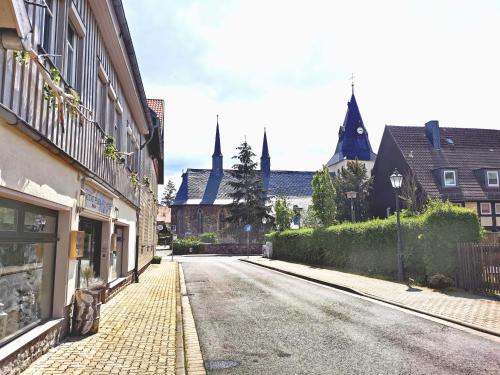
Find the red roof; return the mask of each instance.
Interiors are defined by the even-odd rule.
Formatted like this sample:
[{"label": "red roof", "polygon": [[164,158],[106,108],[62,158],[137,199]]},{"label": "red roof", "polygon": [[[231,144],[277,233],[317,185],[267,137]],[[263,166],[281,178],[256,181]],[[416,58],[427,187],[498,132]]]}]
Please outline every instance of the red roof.
[{"label": "red roof", "polygon": [[148,106],[155,112],[160,120],[160,124],[163,129],[164,123],[164,100],[162,99],[147,99]]}]

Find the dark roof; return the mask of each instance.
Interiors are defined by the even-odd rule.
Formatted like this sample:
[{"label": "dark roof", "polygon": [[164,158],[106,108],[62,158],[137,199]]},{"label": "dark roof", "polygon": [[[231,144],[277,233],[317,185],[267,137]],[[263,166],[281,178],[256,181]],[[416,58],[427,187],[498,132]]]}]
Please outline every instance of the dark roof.
[{"label": "dark roof", "polygon": [[[196,204],[227,204],[231,203],[231,199],[230,194],[232,189],[229,183],[231,177],[228,170],[224,170],[223,176],[218,177],[211,173],[211,169],[189,169],[184,173],[182,182],[173,205]],[[299,197],[310,197],[312,194],[311,182],[315,172],[289,171],[271,171],[269,177],[264,179],[264,186],[267,192],[268,197],[281,196],[290,198]]]},{"label": "dark roof", "polygon": [[268,146],[267,135],[265,130],[264,135],[263,144],[261,158],[270,158]]},{"label": "dark roof", "polygon": [[[440,128],[440,149],[435,149],[427,137],[423,126],[387,126],[386,130],[392,136],[409,166],[428,195],[432,197],[441,197],[453,200],[466,201],[485,200],[489,199],[494,200],[500,199],[500,188],[487,188],[481,181],[482,169],[500,170],[500,130],[464,128]],[[443,187],[436,178],[433,171],[447,168],[457,169],[457,187]]]},{"label": "dark roof", "polygon": [[[368,134],[365,127],[353,91],[350,101],[347,103],[348,107],[343,125],[340,127],[338,143],[334,154],[327,164],[329,166],[337,163],[345,159],[350,160],[354,160],[375,161],[376,155],[372,150],[371,145],[369,141]],[[362,128],[363,132],[361,135],[357,133],[358,128]]]},{"label": "dark roof", "polygon": [[212,156],[214,157],[218,156],[222,156],[220,138],[219,127],[218,118],[217,121],[216,132],[215,141],[214,152]]}]

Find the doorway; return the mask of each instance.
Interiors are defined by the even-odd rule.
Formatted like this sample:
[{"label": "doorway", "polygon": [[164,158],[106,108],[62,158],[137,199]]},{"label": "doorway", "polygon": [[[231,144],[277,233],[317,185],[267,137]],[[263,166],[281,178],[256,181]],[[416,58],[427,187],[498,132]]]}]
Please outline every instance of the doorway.
[{"label": "doorway", "polygon": [[114,233],[116,240],[116,244],[114,248],[110,253],[109,264],[110,269],[109,272],[110,276],[109,280],[110,282],[120,277],[121,275],[121,269],[123,249],[124,239],[124,227],[117,226],[115,224]]},{"label": "doorway", "polygon": [[83,255],[78,262],[78,288],[83,283],[81,272],[84,267],[88,266],[93,267],[94,277],[100,277],[101,238],[102,228],[102,223],[98,221],[80,217],[79,226],[79,230],[85,232],[84,247],[84,251]]}]

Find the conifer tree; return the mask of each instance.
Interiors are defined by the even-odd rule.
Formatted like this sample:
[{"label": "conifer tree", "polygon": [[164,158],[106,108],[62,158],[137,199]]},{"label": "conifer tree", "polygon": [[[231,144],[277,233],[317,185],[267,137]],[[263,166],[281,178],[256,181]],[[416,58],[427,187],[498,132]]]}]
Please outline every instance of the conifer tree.
[{"label": "conifer tree", "polygon": [[362,221],[368,219],[369,201],[369,195],[373,178],[369,178],[367,169],[365,164],[357,160],[348,161],[346,167],[342,167],[338,176],[334,177],[334,183],[337,193],[337,221],[351,221],[351,203],[345,194],[349,191],[355,191],[357,195],[354,201],[355,221]]},{"label": "conifer tree", "polygon": [[324,227],[335,223],[336,215],[336,192],[331,175],[327,167],[323,166],[321,170],[317,171],[312,180],[312,208],[316,217]]},{"label": "conifer tree", "polygon": [[170,206],[173,202],[175,199],[176,193],[176,189],[174,184],[170,179],[167,184],[164,188],[164,193],[160,203],[164,206]]},{"label": "conifer tree", "polygon": [[262,218],[267,217],[269,209],[266,198],[260,173],[257,169],[257,163],[252,160],[255,155],[246,140],[237,148],[238,154],[232,158],[238,160],[238,163],[233,165],[233,169],[230,171],[231,179],[229,183],[232,189],[230,196],[233,202],[230,207],[230,216],[226,219],[231,225],[234,234],[238,239],[242,239],[244,234],[242,229],[245,224],[251,224],[253,228],[251,235],[255,238],[262,226]]}]

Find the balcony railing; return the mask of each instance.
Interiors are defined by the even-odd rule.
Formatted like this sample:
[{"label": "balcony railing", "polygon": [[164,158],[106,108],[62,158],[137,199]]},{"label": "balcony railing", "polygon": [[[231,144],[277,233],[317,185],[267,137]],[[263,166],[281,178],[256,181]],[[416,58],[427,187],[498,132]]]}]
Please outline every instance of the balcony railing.
[{"label": "balcony railing", "polygon": [[119,163],[104,156],[105,142],[105,133],[98,124],[87,121],[81,122],[67,111],[64,127],[59,124],[57,110],[46,101],[43,96],[43,80],[34,63],[30,61],[26,66],[16,61],[13,51],[0,48],[0,104],[12,112],[28,127],[32,129],[35,134],[41,136],[41,143],[56,147],[62,153],[99,179],[111,189],[121,194],[138,207],[138,196],[137,189],[132,185],[127,168]]}]

